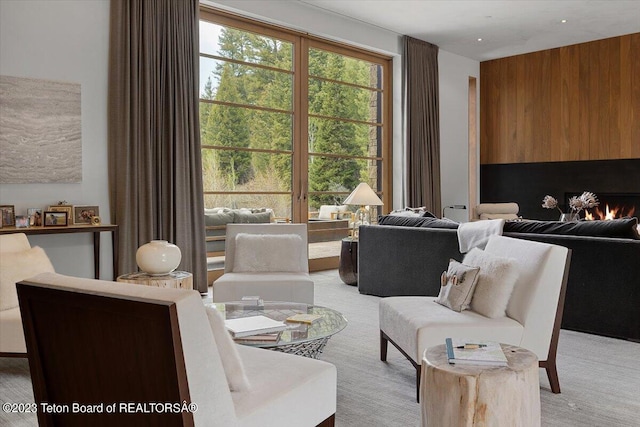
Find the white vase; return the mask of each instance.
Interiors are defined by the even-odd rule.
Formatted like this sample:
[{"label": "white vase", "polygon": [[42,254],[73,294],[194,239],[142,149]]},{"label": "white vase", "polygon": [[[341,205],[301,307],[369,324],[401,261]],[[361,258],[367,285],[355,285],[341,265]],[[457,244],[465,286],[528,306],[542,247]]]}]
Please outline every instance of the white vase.
[{"label": "white vase", "polygon": [[140,270],[148,274],[156,276],[169,274],[177,268],[181,260],[181,251],[176,245],[172,244],[165,240],[152,240],[152,241],[139,247],[136,253],[136,261]]}]

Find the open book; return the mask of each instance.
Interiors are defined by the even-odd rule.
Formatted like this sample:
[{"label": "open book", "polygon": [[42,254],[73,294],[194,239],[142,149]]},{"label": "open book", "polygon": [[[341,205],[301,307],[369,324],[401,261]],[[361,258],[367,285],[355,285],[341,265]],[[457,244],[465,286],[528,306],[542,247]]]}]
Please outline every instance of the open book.
[{"label": "open book", "polygon": [[496,366],[508,366],[506,357],[499,343],[491,341],[465,340],[446,338],[446,347],[448,360],[450,364],[482,365]]},{"label": "open book", "polygon": [[234,338],[239,338],[254,335],[278,332],[287,329],[287,326],[282,322],[277,321],[261,315],[256,316],[246,317],[225,320],[225,325]]}]

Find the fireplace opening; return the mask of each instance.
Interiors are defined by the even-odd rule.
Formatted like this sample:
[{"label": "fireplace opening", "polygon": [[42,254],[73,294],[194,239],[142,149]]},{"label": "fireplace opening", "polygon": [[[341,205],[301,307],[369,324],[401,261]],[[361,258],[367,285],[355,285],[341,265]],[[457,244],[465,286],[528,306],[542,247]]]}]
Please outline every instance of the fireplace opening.
[{"label": "fireplace opening", "polygon": [[[581,217],[588,220],[604,220],[628,217],[635,217],[640,219],[640,193],[603,193],[595,192],[599,202],[599,205],[586,211],[581,213]],[[583,193],[572,192],[564,194],[566,202],[573,196],[578,196]]]}]

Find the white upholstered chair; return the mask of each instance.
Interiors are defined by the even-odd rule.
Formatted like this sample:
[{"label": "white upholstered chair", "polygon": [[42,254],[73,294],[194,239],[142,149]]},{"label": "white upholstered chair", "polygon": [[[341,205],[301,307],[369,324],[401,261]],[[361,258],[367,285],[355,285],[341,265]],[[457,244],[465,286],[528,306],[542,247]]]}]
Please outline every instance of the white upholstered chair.
[{"label": "white upholstered chair", "polygon": [[38,247],[31,248],[29,241],[24,233],[0,234],[0,356],[11,356],[26,357],[26,349],[23,331],[20,309],[19,309],[15,283],[41,273],[54,271],[52,264],[42,249]]},{"label": "white upholstered chair", "polygon": [[225,264],[225,273],[213,283],[213,302],[239,301],[245,296],[257,296],[265,300],[295,302],[313,304],[314,298],[314,284],[309,275],[308,262],[307,224],[275,224],[227,224]]},{"label": "white upholstered chair", "polygon": [[[46,272],[17,285],[25,324],[25,331],[35,402],[53,404],[67,403],[118,405],[114,413],[77,414],[72,411],[54,414],[38,411],[39,425],[142,425],[224,427],[249,426],[334,426],[336,405],[336,367],[327,362],[233,343],[224,327],[222,316],[207,311],[198,292],[184,289],[167,289],[72,277]],[[181,409],[183,402],[197,404],[196,412]],[[248,385],[240,387],[237,378],[240,370]],[[151,406],[156,401],[173,405],[168,410],[165,404]],[[237,354],[229,361],[230,353]],[[176,413],[175,404],[181,405]]]},{"label": "white upholstered chair", "polygon": [[456,312],[435,302],[436,297],[393,297],[381,299],[379,308],[380,326],[380,359],[385,362],[387,357],[387,344],[389,340],[413,364],[417,372],[416,383],[418,392],[422,357],[424,349],[444,343],[446,338],[470,339],[494,341],[526,348],[537,355],[540,367],[546,369],[552,392],[559,393],[560,389],[556,366],[556,354],[570,260],[570,250],[564,247],[537,242],[500,236],[492,236],[484,250],[500,257],[516,259],[519,275],[508,303],[505,317],[489,318],[470,310]]}]

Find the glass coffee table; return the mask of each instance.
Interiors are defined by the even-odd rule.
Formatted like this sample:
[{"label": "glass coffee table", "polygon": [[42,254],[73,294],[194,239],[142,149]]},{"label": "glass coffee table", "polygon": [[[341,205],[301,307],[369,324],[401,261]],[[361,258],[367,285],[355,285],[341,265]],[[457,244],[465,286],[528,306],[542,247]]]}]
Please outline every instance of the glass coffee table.
[{"label": "glass coffee table", "polygon": [[246,339],[246,338],[235,340],[240,344],[263,348],[317,359],[330,337],[345,328],[348,320],[338,311],[325,307],[300,303],[265,301],[261,307],[254,301],[244,301],[221,303],[213,303],[210,299],[204,301],[205,305],[214,306],[223,313],[226,319],[262,315],[275,320],[284,322],[287,318],[296,314],[312,314],[321,316],[311,324],[286,322],[288,328],[280,333],[270,341]]}]

